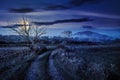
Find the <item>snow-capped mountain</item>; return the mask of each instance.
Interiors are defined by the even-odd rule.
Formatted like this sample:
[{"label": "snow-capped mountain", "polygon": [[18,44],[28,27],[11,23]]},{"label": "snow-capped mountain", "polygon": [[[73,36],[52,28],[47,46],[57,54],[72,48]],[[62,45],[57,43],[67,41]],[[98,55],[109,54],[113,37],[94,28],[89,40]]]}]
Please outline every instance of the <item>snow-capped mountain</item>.
[{"label": "snow-capped mountain", "polygon": [[73,37],[79,39],[81,41],[89,41],[96,42],[109,41],[113,40],[113,38],[109,36],[95,32],[89,31],[84,31],[82,32],[78,32],[74,34],[73,33]]}]

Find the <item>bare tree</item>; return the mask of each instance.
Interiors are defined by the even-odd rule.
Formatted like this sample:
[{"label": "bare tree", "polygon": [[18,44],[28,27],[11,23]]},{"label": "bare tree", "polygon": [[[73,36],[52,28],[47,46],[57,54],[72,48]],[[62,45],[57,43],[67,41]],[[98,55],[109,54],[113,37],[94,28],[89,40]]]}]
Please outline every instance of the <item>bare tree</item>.
[{"label": "bare tree", "polygon": [[69,39],[72,35],[72,31],[66,31],[62,32],[62,33],[64,37],[64,39],[61,44],[62,46],[66,46],[64,45],[67,44],[69,40]]},{"label": "bare tree", "polygon": [[35,47],[36,41],[40,39],[39,38],[43,35],[46,34],[46,29],[48,28],[45,27],[37,26],[32,23],[31,23],[29,19],[25,17],[21,17],[23,18],[19,21],[21,22],[19,23],[17,28],[10,27],[10,29],[11,29],[20,35],[24,38],[29,42],[30,42],[29,48],[32,49],[36,48]]},{"label": "bare tree", "polygon": [[61,33],[65,36],[63,37],[70,38],[72,34],[72,31],[65,31]]}]

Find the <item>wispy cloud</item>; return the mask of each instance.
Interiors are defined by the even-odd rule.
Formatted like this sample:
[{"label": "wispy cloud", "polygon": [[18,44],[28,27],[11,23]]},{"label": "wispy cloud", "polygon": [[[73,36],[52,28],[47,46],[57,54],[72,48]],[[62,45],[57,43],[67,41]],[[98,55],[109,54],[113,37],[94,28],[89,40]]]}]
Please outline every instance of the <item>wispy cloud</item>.
[{"label": "wispy cloud", "polygon": [[87,29],[95,29],[95,27],[91,26],[83,26],[80,28]]},{"label": "wispy cloud", "polygon": [[36,11],[32,8],[18,8],[14,9],[9,9],[9,12],[20,13],[25,13],[32,12]]},{"label": "wispy cloud", "polygon": [[[28,0],[30,1],[22,0],[1,0],[0,3],[0,9],[6,9],[11,12],[21,13],[25,13],[35,11],[31,9],[40,10],[41,11],[42,10],[46,10],[44,11],[49,10],[64,10],[73,8],[78,7],[84,4],[84,3],[88,3],[91,4],[99,1],[103,1],[101,0],[50,0],[52,1],[44,0]],[[10,10],[7,9],[11,8],[10,9]]]},{"label": "wispy cloud", "polygon": [[34,24],[39,25],[52,25],[61,23],[65,23],[78,22],[83,22],[92,21],[92,19],[86,18],[82,18],[78,19],[68,19],[62,20],[58,20],[51,22],[33,22]]},{"label": "wispy cloud", "polygon": [[74,16],[78,15],[79,16],[83,16],[94,17],[101,18],[114,19],[120,19],[120,15],[117,15],[105,14],[97,12],[84,11],[74,10],[59,10],[55,11],[50,11],[36,12],[28,13],[25,15],[30,15],[34,16],[32,15],[39,16],[45,16],[49,15],[47,16],[56,15],[69,15],[70,17],[70,15]]},{"label": "wispy cloud", "polygon": [[[38,26],[45,25],[51,25],[63,23],[72,23],[72,22],[76,23],[83,22],[92,21],[92,19],[86,18],[82,18],[78,19],[72,19],[58,20],[50,22],[31,22],[31,24],[40,25]],[[19,24],[15,24],[7,26],[0,26],[0,28],[16,28],[24,26],[25,25],[22,25],[18,23]]]},{"label": "wispy cloud", "polygon": [[101,0],[70,0],[69,4],[71,4],[73,6],[79,6],[85,3],[92,2],[90,3],[94,3],[98,2],[96,3],[103,1]]},{"label": "wispy cloud", "polygon": [[116,19],[120,19],[120,15],[115,15],[105,14],[93,12],[81,11],[77,11],[77,15],[81,14],[82,15],[90,16],[103,18]]},{"label": "wispy cloud", "polygon": [[44,8],[46,10],[62,10],[69,9],[69,8],[63,5],[50,5]]},{"label": "wispy cloud", "polygon": [[24,26],[20,24],[13,24],[15,25],[4,26],[0,26],[0,28],[16,28]]}]

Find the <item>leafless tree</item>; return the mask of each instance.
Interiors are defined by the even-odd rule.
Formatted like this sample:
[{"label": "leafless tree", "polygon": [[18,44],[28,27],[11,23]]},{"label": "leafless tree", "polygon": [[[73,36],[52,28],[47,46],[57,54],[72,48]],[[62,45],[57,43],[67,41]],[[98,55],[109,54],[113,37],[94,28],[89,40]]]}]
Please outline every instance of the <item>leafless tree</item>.
[{"label": "leafless tree", "polygon": [[22,17],[22,19],[20,21],[18,25],[20,25],[16,28],[12,27],[9,28],[11,29],[16,32],[16,33],[20,35],[24,38],[29,42],[30,42],[30,46],[29,44],[30,49],[33,49],[35,45],[37,40],[39,40],[39,39],[42,35],[46,34],[46,29],[48,28],[45,27],[37,26],[32,23],[31,23],[29,19],[25,17]]},{"label": "leafless tree", "polygon": [[72,34],[72,31],[65,31],[61,33],[65,36],[63,37],[70,38]]}]

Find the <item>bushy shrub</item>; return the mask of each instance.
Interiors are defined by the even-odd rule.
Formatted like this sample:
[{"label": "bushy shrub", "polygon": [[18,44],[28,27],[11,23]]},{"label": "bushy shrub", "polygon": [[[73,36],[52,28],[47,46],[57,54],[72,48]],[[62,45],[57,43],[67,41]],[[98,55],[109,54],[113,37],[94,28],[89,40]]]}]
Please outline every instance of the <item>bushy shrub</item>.
[{"label": "bushy shrub", "polygon": [[58,49],[53,53],[57,53],[56,61],[58,61],[58,63],[57,64],[66,72],[75,79],[78,80],[119,80],[120,78],[119,76],[120,74],[116,65],[115,64],[111,64],[107,63],[100,61],[102,62],[96,62],[88,61],[88,59],[85,59],[87,58],[81,56],[77,57],[75,55],[77,54],[74,52],[69,52],[64,49]]}]

